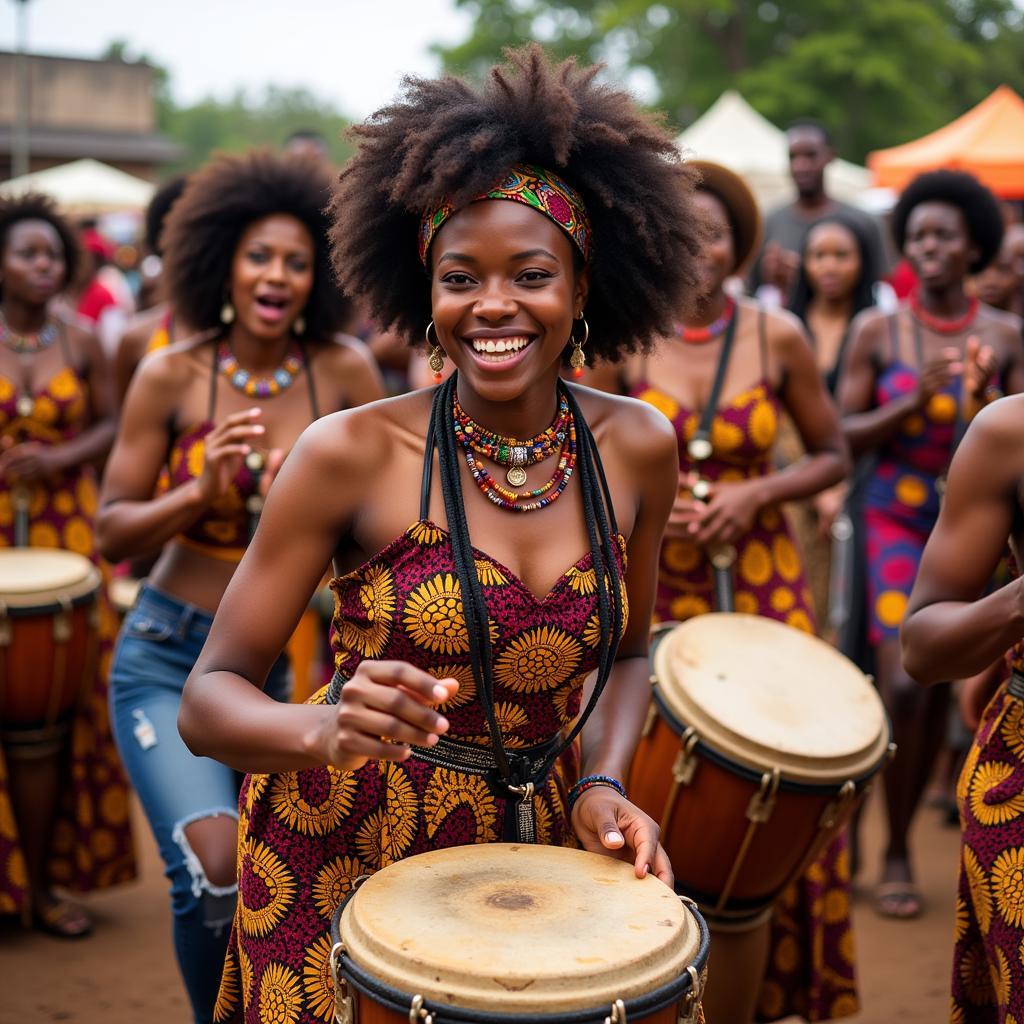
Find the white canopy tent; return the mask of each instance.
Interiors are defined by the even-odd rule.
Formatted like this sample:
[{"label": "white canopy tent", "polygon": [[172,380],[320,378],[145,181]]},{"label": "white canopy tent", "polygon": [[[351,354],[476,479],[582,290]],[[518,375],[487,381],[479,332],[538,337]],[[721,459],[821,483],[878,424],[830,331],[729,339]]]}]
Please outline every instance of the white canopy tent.
[{"label": "white canopy tent", "polygon": [[27,191],[38,191],[50,195],[64,211],[74,214],[95,214],[112,211],[141,210],[148,204],[156,188],[154,184],[93,159],[82,159],[11,179],[0,184],[0,195],[20,195]]},{"label": "white canopy tent", "polygon": [[[785,133],[760,114],[735,90],[726,90],[710,108],[677,138],[677,144],[685,158],[707,160],[722,164],[744,177],[764,210],[768,210],[793,198],[795,194],[788,168],[788,147]],[[836,198],[857,205],[871,185],[871,176],[867,168],[836,158],[826,170],[826,189]]]}]

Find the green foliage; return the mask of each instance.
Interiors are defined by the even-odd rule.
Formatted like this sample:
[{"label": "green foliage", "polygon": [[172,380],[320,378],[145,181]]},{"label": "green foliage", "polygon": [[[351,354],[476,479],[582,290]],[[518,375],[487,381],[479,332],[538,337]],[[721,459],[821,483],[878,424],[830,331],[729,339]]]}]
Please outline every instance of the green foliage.
[{"label": "green foliage", "polygon": [[757,0],[455,0],[474,17],[474,31],[464,43],[436,50],[450,69],[481,75],[505,47],[536,38],[558,55],[577,53],[586,60],[605,59],[617,79],[650,87],[652,101],[681,126],[691,123],[727,88],[737,88],[762,113],[780,125],[798,117],[815,116],[831,126],[842,154],[860,161],[870,149],[897,144],[941,126],[976,103],[1003,81],[1024,92],[1024,12],[1011,0]]},{"label": "green foliage", "polygon": [[303,88],[284,88],[269,86],[256,97],[239,90],[227,101],[210,97],[191,105],[178,105],[172,97],[169,72],[144,55],[134,55],[123,40],[109,43],[104,59],[147,62],[154,68],[155,96],[159,131],[183,147],[187,153],[179,164],[165,168],[167,174],[195,169],[215,151],[239,152],[254,146],[281,146],[290,133],[299,130],[316,130],[327,140],[332,160],[340,165],[352,154],[353,148],[343,134],[350,122],[330,105]]}]

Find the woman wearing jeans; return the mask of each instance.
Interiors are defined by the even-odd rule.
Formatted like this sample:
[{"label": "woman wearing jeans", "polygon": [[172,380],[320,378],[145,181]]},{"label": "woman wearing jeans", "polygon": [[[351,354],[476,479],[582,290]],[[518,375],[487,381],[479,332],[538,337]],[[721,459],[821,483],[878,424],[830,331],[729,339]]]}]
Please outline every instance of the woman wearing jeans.
[{"label": "woman wearing jeans", "polygon": [[[347,310],[332,282],[323,214],[328,192],[328,173],[320,164],[260,152],[246,157],[221,157],[196,174],[169,216],[163,239],[172,306],[200,333],[144,360],[130,388],[104,485],[98,535],[105,555],[117,561],[163,551],[123,627],[111,677],[111,699],[118,745],[160,848],[170,881],[176,953],[197,1023],[211,1020],[236,896],[235,861],[238,780],[232,770],[211,759],[193,757],[181,741],[175,724],[182,688],[209,631],[212,618],[257,521],[264,496],[287,452],[307,425],[322,414],[381,397],[378,375],[366,349],[354,339],[333,337]],[[280,658],[262,682],[269,695],[286,700],[290,685],[286,662]]]}]

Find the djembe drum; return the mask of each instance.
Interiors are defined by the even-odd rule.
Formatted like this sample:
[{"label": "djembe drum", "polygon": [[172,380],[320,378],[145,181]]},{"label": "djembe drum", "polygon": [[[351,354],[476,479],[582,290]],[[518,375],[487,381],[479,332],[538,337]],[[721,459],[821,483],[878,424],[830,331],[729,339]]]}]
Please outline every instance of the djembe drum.
[{"label": "djembe drum", "polygon": [[637,880],[632,865],[608,857],[558,847],[486,844],[440,850],[405,859],[372,875],[352,893],[334,916],[331,966],[336,992],[336,1019],[341,1024],[526,1024],[680,1024],[701,1019],[700,996],[709,947],[707,928],[698,912],[653,875]]}]

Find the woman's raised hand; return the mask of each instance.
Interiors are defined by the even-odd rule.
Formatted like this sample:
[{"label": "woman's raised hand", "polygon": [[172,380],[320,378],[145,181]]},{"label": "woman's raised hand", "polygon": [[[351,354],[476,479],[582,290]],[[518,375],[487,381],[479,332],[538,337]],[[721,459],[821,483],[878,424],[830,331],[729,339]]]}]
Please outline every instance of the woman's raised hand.
[{"label": "woman's raised hand", "polygon": [[212,502],[226,493],[239,470],[246,456],[251,450],[251,442],[264,434],[265,428],[255,421],[262,415],[260,408],[251,408],[242,412],[231,415],[215,427],[204,439],[204,463],[202,472],[197,481],[199,492],[205,501]]}]

